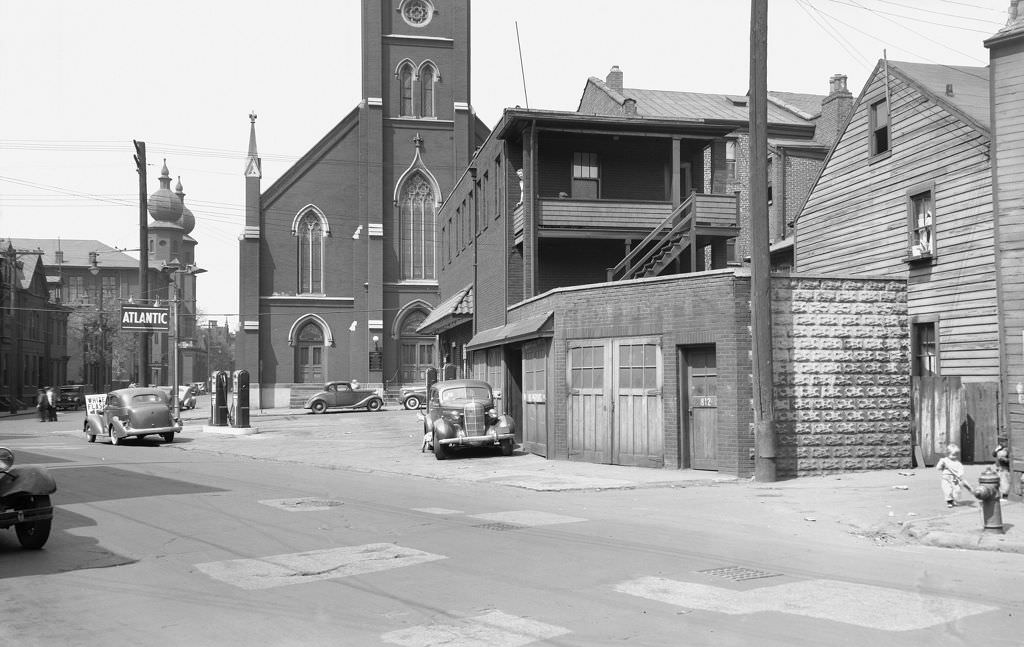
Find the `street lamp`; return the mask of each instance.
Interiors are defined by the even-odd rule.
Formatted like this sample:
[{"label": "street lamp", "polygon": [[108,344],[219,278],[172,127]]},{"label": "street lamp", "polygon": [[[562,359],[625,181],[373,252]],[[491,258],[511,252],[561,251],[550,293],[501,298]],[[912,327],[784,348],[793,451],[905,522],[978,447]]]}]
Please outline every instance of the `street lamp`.
[{"label": "street lamp", "polygon": [[173,416],[176,420],[180,413],[180,404],[178,396],[179,370],[178,350],[179,340],[178,304],[179,300],[177,280],[177,275],[197,275],[208,271],[193,264],[182,266],[176,258],[169,262],[164,262],[160,270],[168,276],[170,294],[169,298],[171,311],[170,322],[171,327],[168,354],[172,376],[171,395],[171,404]]}]

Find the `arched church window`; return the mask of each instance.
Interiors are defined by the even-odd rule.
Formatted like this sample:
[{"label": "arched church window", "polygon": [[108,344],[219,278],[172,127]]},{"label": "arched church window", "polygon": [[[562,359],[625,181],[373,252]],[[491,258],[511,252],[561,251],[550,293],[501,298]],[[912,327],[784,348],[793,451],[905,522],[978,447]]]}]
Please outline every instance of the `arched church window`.
[{"label": "arched church window", "polygon": [[402,67],[399,73],[400,85],[400,116],[413,116],[413,95],[412,91],[413,75],[412,66],[407,64]]},{"label": "arched church window", "polygon": [[323,271],[323,224],[319,215],[311,211],[305,214],[301,219],[297,226],[298,246],[298,290],[299,294],[318,293],[323,293],[322,281]]},{"label": "arched church window", "polygon": [[404,280],[435,279],[435,199],[431,186],[420,173],[416,173],[406,181],[400,193],[400,235],[402,274]]},{"label": "arched church window", "polygon": [[419,77],[420,93],[420,117],[435,117],[434,98],[434,89],[436,77],[435,69],[428,65],[421,70]]}]

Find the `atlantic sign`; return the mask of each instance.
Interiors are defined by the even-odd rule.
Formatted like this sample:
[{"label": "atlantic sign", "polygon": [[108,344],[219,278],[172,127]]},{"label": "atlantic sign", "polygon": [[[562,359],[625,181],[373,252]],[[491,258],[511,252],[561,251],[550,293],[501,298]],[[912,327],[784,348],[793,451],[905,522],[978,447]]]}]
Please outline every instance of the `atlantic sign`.
[{"label": "atlantic sign", "polygon": [[155,332],[165,332],[169,331],[170,316],[168,307],[159,307],[129,304],[122,304],[120,326],[121,330],[128,331]]}]

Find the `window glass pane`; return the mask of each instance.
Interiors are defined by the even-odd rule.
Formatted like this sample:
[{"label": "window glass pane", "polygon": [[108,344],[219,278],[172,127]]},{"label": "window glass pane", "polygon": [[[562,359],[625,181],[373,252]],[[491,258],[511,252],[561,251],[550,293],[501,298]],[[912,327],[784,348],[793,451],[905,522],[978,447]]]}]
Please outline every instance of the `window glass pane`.
[{"label": "window glass pane", "polygon": [[656,369],[655,367],[648,367],[644,369],[643,386],[645,388],[657,388]]},{"label": "window glass pane", "polygon": [[596,388],[603,388],[604,384],[604,376],[603,367],[600,367],[593,369],[593,383]]},{"label": "window glass pane", "polygon": [[652,344],[644,345],[644,358],[643,365],[650,367],[656,366],[656,351],[657,347]]}]

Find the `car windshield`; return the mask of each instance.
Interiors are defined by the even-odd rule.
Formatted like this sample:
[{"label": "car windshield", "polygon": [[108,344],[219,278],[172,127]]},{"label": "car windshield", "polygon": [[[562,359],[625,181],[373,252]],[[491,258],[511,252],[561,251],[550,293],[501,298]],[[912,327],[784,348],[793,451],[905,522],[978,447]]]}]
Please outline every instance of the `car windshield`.
[{"label": "car windshield", "polygon": [[134,404],[161,403],[165,401],[162,394],[152,393],[145,394],[134,395],[131,402]]},{"label": "car windshield", "polygon": [[466,386],[464,387],[455,387],[447,389],[441,392],[440,398],[442,404],[447,404],[460,401],[473,400],[490,400],[490,391],[488,388],[479,386]]},{"label": "car windshield", "polygon": [[78,389],[73,387],[70,387],[66,388],[61,388],[60,391],[63,394],[76,394],[78,393]]}]

